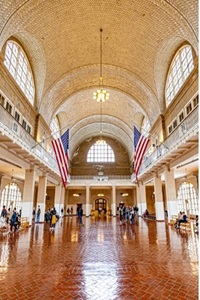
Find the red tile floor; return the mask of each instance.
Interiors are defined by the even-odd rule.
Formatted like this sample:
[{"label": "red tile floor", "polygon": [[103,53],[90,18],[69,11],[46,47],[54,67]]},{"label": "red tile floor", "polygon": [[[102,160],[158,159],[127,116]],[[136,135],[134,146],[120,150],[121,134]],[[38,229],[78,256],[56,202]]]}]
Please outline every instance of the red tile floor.
[{"label": "red tile floor", "polygon": [[143,299],[194,300],[198,299],[198,248],[199,244],[198,235],[192,232],[182,234],[163,222],[146,221],[139,217],[137,224],[133,225],[127,224],[119,226],[119,218],[114,217],[94,219],[90,218],[84,219],[84,227],[77,226],[75,215],[72,219],[65,217],[58,221],[54,232],[49,232],[49,224],[32,225],[32,228],[25,229],[0,239],[0,299],[27,300],[47,299],[94,300],[122,300]]}]

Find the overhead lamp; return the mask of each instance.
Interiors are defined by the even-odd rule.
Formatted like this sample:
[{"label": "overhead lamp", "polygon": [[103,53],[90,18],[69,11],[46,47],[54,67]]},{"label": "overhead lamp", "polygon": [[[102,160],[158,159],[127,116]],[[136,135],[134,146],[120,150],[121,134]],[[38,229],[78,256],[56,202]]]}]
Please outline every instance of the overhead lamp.
[{"label": "overhead lamp", "polygon": [[109,99],[109,94],[103,86],[103,79],[102,64],[103,58],[102,60],[103,55],[102,46],[102,34],[103,30],[104,29],[100,28],[100,70],[99,83],[99,87],[97,91],[93,93],[93,99],[97,101],[98,102],[104,102]]}]

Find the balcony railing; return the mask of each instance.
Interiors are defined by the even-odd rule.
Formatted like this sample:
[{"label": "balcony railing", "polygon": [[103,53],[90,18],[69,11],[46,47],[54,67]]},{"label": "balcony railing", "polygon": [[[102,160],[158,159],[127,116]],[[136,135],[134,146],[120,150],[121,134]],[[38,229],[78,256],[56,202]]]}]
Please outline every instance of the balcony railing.
[{"label": "balcony railing", "polygon": [[[173,148],[180,144],[183,144],[186,139],[191,136],[193,136],[197,134],[196,129],[197,131],[199,127],[198,122],[198,108],[197,106],[188,116],[170,135],[163,143],[159,145],[153,153],[142,163],[139,171],[139,175],[140,175],[150,167],[151,167],[159,160],[173,150]],[[135,178],[135,174],[133,174],[131,178],[133,181]]]},{"label": "balcony railing", "polygon": [[[57,163],[55,159],[39,144],[38,144],[30,134],[16,121],[12,115],[7,112],[5,108],[1,105],[0,106],[0,117],[1,115],[0,124],[0,128],[1,132],[11,139],[11,140],[22,148],[35,158],[37,159],[46,165],[51,169],[58,174],[59,174]],[[2,122],[1,120],[3,120],[3,124]]]}]

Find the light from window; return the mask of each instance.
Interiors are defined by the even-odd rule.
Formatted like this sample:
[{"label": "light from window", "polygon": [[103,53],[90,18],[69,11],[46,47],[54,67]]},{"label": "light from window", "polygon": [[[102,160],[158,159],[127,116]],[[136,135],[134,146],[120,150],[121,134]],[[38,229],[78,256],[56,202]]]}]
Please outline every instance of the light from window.
[{"label": "light from window", "polygon": [[166,87],[166,101],[167,107],[180,89],[183,84],[184,83],[191,72],[193,70],[194,66],[193,58],[191,46],[187,45],[187,46],[182,47],[177,53],[174,58],[170,67],[170,69],[167,80]]},{"label": "light from window", "polygon": [[104,143],[100,143],[96,142],[96,143],[92,145],[88,152],[87,157],[87,162],[115,162],[115,157],[114,153],[112,149],[106,142]]},{"label": "light from window", "polygon": [[146,137],[148,137],[150,128],[150,124],[147,118],[145,117],[143,120],[142,124],[141,128],[142,126],[141,133],[142,135]]},{"label": "light from window", "polygon": [[58,122],[58,118],[56,117],[54,117],[51,122],[50,124],[50,128],[53,136],[55,140],[56,139],[60,137],[60,127]]},{"label": "light from window", "polygon": [[30,65],[26,56],[24,52],[20,46],[15,42],[8,41],[6,45],[5,55],[4,59],[4,63],[11,74],[25,95],[32,105],[33,105],[34,101],[34,85],[32,73]]},{"label": "light from window", "polygon": [[187,209],[188,210],[190,214],[197,215],[199,210],[198,209],[198,201],[197,197],[196,192],[192,184],[187,182],[183,182],[179,188],[178,193],[178,210],[187,213]]},{"label": "light from window", "polygon": [[2,192],[0,204],[0,207],[4,207],[2,206],[5,205],[7,210],[9,207],[13,209],[16,207],[18,213],[21,208],[21,193],[19,187],[14,183],[10,183],[6,185]]}]

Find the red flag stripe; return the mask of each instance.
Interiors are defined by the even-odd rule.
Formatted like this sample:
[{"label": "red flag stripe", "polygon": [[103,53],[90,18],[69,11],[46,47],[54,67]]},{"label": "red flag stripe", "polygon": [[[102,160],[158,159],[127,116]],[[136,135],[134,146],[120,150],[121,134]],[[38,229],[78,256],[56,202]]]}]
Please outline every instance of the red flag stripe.
[{"label": "red flag stripe", "polygon": [[62,181],[64,186],[66,185],[68,174],[68,164],[66,160],[66,155],[65,155],[63,147],[61,142],[60,139],[58,139],[53,141],[52,142],[52,143],[56,158],[59,169],[61,176]]}]

